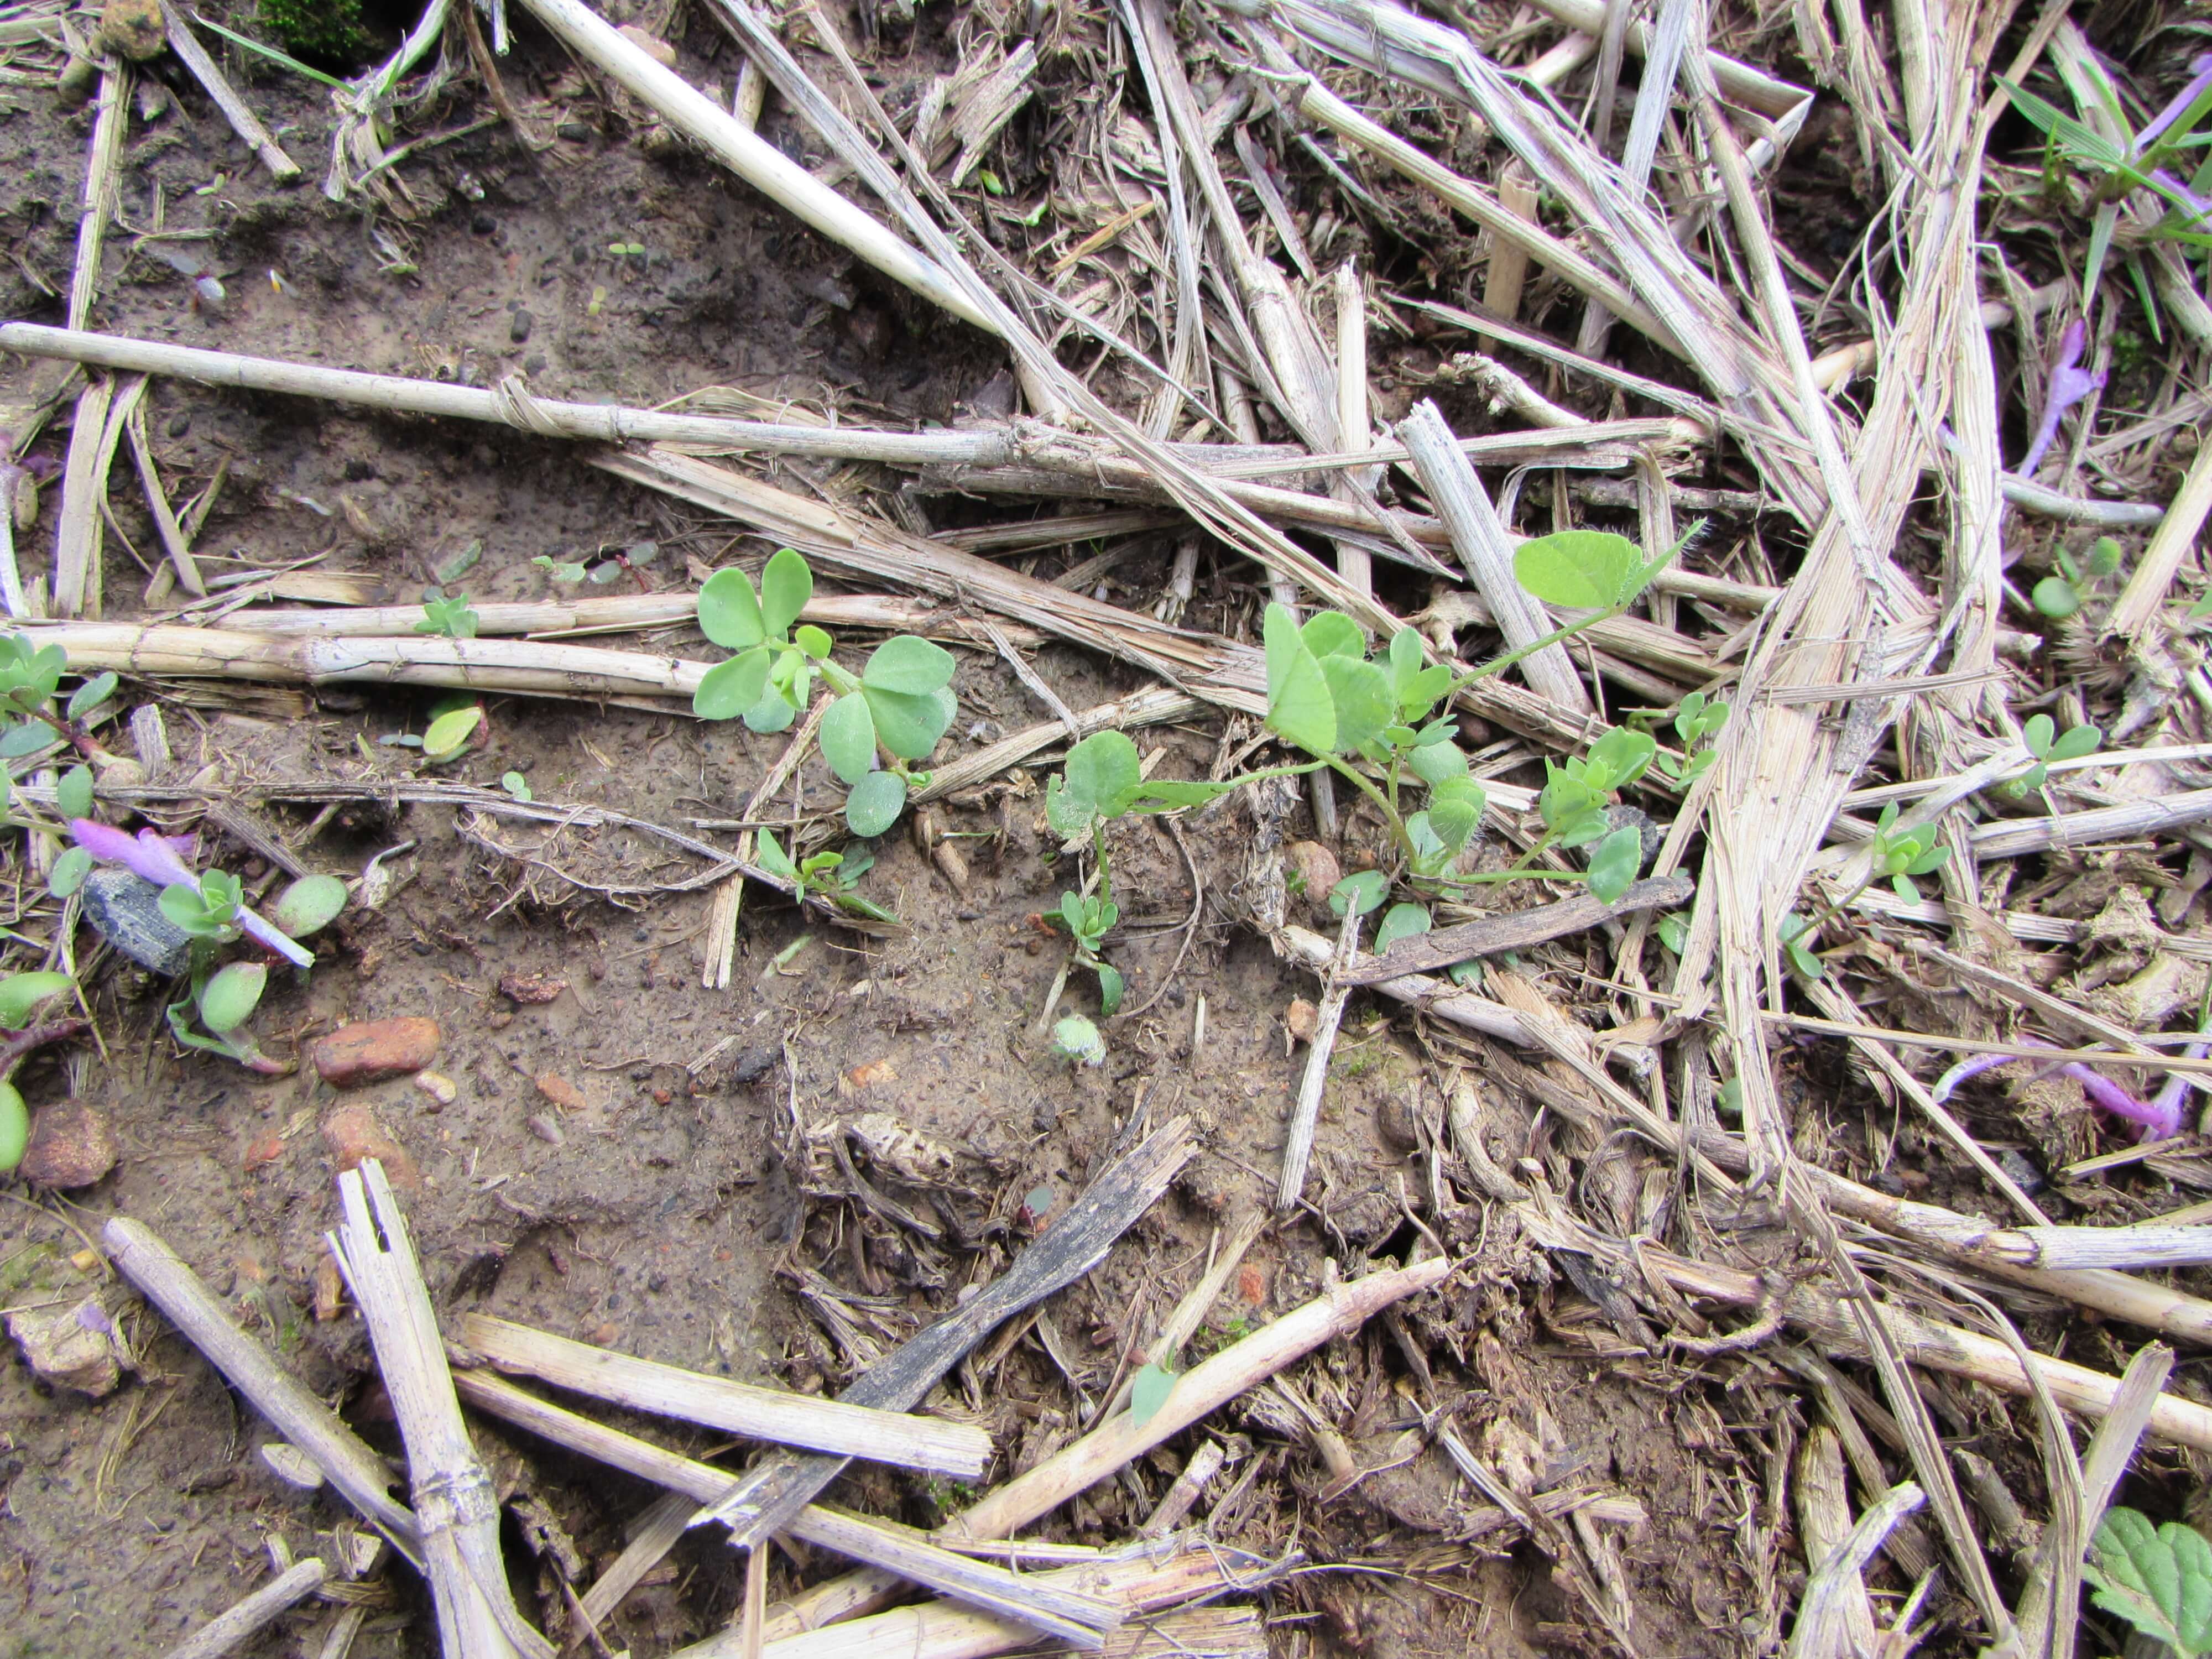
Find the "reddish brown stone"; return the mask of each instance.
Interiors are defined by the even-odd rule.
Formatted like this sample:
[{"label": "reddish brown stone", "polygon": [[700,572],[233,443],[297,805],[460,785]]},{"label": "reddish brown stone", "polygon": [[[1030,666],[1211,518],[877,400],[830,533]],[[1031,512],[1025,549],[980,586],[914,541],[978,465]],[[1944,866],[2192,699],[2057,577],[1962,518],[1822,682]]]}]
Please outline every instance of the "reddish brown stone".
[{"label": "reddish brown stone", "polygon": [[114,1135],[104,1115],[89,1107],[71,1100],[46,1107],[38,1113],[32,1127],[28,1145],[19,1168],[23,1180],[63,1190],[91,1186],[104,1177],[114,1165],[118,1153]]},{"label": "reddish brown stone", "polygon": [[418,1186],[421,1178],[410,1154],[383,1127],[372,1109],[364,1104],[347,1104],[336,1109],[324,1121],[321,1132],[340,1171],[352,1170],[368,1158],[380,1160],[390,1182],[398,1188]]},{"label": "reddish brown stone", "polygon": [[543,1097],[567,1111],[581,1113],[590,1110],[589,1099],[578,1086],[556,1073],[548,1072],[537,1075],[534,1080],[535,1087]]},{"label": "reddish brown stone", "polygon": [[416,1017],[353,1023],[316,1041],[312,1054],[316,1070],[324,1080],[337,1087],[356,1086],[424,1069],[436,1055],[441,1039],[441,1028],[434,1018]]},{"label": "reddish brown stone", "polygon": [[510,971],[501,977],[498,987],[501,994],[520,1005],[542,1005],[554,1002],[568,986],[565,980],[542,975],[526,975]]}]

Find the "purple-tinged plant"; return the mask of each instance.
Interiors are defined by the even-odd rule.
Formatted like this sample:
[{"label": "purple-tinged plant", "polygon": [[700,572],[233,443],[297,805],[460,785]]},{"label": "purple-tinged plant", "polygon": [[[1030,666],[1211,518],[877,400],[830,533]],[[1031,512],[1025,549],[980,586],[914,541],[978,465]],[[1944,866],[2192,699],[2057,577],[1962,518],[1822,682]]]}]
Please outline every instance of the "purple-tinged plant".
[{"label": "purple-tinged plant", "polygon": [[[2143,1139],[2166,1139],[2179,1133],[2183,1124],[2182,1091],[2172,1086],[2177,1077],[2150,1102],[2143,1102],[2081,1061],[2069,1061],[2045,1068],[2040,1076],[2055,1071],[2075,1079],[2092,1103],[2141,1127]],[[1992,1054],[1975,1056],[1944,1072],[1931,1093],[1938,1104],[1947,1101],[1960,1085],[1977,1074],[2009,1063],[2023,1056]],[[2049,1046],[2032,1038],[2024,1038],[2026,1046],[2041,1048]]]},{"label": "purple-tinged plant", "polygon": [[[267,948],[301,969],[313,965],[313,953],[228,894],[208,895],[201,876],[186,865],[171,840],[148,828],[134,837],[119,830],[88,818],[71,819],[70,826],[74,841],[100,861],[120,865],[165,891],[182,886],[201,899],[201,913],[209,922],[204,937],[214,937],[224,927],[233,924]],[[166,902],[163,908],[173,921],[180,920]]]},{"label": "purple-tinged plant", "polygon": [[2031,477],[2055,441],[2061,420],[2068,410],[2106,384],[2106,374],[2083,370],[2077,367],[2087,343],[2086,321],[2077,319],[2062,332],[2048,379],[2045,404],[2033,442],[2016,471],[2022,477]]},{"label": "purple-tinged plant", "polygon": [[2132,147],[2133,154],[2141,156],[2201,98],[2212,90],[2212,52],[2195,57],[2190,65],[2193,77],[2178,94],[2136,134]]}]

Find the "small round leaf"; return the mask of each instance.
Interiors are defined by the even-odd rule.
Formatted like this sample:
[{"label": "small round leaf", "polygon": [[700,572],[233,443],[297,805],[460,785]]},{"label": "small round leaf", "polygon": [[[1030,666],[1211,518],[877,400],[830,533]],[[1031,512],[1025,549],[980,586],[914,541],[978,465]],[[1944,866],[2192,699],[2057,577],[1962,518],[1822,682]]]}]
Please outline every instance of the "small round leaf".
[{"label": "small round leaf", "polygon": [[90,872],[94,863],[93,855],[81,846],[65,848],[56,859],[49,874],[48,889],[53,896],[64,899],[76,892]]},{"label": "small round leaf", "polygon": [[199,993],[198,1003],[202,1022],[213,1032],[225,1036],[240,1026],[253,1012],[265,989],[267,967],[258,963],[234,963],[216,972]]},{"label": "small round leaf", "polygon": [[757,703],[766,686],[772,659],[768,650],[755,648],[708,669],[694,694],[694,713],[703,719],[720,720],[738,718]]},{"label": "small round leaf", "polygon": [[43,1003],[73,988],[75,982],[70,975],[46,970],[13,975],[0,980],[0,1027],[16,1031],[28,1024],[32,1013]]},{"label": "small round leaf", "polygon": [[817,739],[823,757],[840,780],[849,787],[857,785],[874,769],[876,731],[866,696],[854,691],[836,700],[825,714]]},{"label": "small round leaf", "polygon": [[1148,1423],[1166,1404],[1176,1386],[1176,1376],[1158,1363],[1152,1363],[1140,1369],[1131,1380],[1129,1413],[1132,1423],[1139,1428]]},{"label": "small round leaf", "polygon": [[761,606],[751,581],[743,571],[733,568],[716,572],[702,587],[698,605],[698,621],[702,630],[712,642],[732,651],[748,651],[762,643],[766,636]]},{"label": "small round leaf", "polygon": [[88,765],[80,764],[72,768],[61,777],[57,787],[57,805],[64,819],[88,818],[93,814],[94,778]]},{"label": "small round leaf", "polygon": [[811,570],[805,558],[792,548],[778,550],[764,567],[760,594],[761,620],[769,637],[782,640],[811,598],[813,586]]},{"label": "small round leaf", "polygon": [[1431,926],[1431,912],[1425,905],[1410,902],[1394,904],[1385,914],[1375,933],[1371,949],[1377,954],[1386,951],[1398,940],[1428,932]]},{"label": "small round leaf", "polygon": [[56,733],[41,721],[27,720],[0,732],[0,759],[22,758],[49,746],[56,741]]},{"label": "small round leaf", "polygon": [[30,1125],[27,1109],[19,1091],[10,1084],[0,1083],[0,1174],[10,1173],[20,1164],[27,1148]]},{"label": "small round leaf", "polygon": [[1637,544],[1615,533],[1590,531],[1563,531],[1525,542],[1515,553],[1515,572],[1522,587],[1540,600],[1562,608],[1588,610],[1613,606],[1632,592],[1643,562]]},{"label": "small round leaf", "polygon": [[907,695],[864,684],[864,692],[874,720],[878,738],[890,752],[902,760],[919,761],[927,758],[950,724],[956,707],[949,686],[924,696]]},{"label": "small round leaf", "polygon": [[810,659],[818,661],[829,657],[832,649],[831,637],[826,631],[813,624],[802,624],[792,635],[793,643]]},{"label": "small round leaf", "polygon": [[270,912],[270,920],[278,929],[295,939],[308,936],[325,927],[343,910],[349,894],[343,881],[334,876],[315,873],[292,883],[277,899]]},{"label": "small round leaf", "polygon": [[66,711],[70,720],[81,720],[96,710],[112,696],[119,682],[115,672],[106,672],[84,682],[70,698]]},{"label": "small round leaf", "polygon": [[754,706],[744,712],[744,721],[749,730],[765,734],[774,734],[787,730],[796,721],[797,711],[782,693],[771,686]]},{"label": "small round leaf", "polygon": [[853,787],[846,804],[845,817],[848,827],[854,835],[866,838],[882,835],[896,823],[906,803],[908,784],[902,774],[886,770],[869,774]]},{"label": "small round leaf", "polygon": [[901,635],[890,638],[872,653],[861,674],[863,684],[870,689],[918,696],[929,695],[949,684],[957,664],[951,653],[930,641],[915,636]]},{"label": "small round leaf", "polygon": [[1341,612],[1327,611],[1315,613],[1300,629],[1303,642],[1316,659],[1339,656],[1365,657],[1365,639],[1357,623]]},{"label": "small round leaf", "polygon": [[1387,877],[1379,870],[1369,870],[1357,872],[1342,879],[1331,890],[1328,902],[1332,911],[1341,918],[1349,906],[1363,916],[1378,908],[1388,896],[1389,884]]}]

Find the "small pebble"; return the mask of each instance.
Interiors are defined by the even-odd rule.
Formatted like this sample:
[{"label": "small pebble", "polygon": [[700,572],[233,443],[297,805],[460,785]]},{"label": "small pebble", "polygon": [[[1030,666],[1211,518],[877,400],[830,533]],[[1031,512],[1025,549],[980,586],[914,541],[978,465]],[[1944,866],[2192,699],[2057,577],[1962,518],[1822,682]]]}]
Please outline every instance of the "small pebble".
[{"label": "small pebble", "polygon": [[23,1181],[60,1190],[94,1186],[108,1173],[117,1161],[118,1149],[114,1136],[103,1114],[77,1102],[66,1101],[40,1109],[31,1127],[29,1141],[17,1170]]},{"label": "small pebble", "polygon": [[560,1146],[565,1144],[565,1134],[558,1122],[550,1114],[532,1114],[526,1120],[526,1125],[534,1134],[552,1146]]},{"label": "small pebble", "polygon": [[526,309],[518,309],[514,314],[510,326],[510,338],[512,343],[518,344],[526,342],[530,337],[533,320],[532,313]]},{"label": "small pebble", "polygon": [[556,135],[562,139],[576,143],[587,143],[592,136],[592,128],[582,121],[569,120],[560,123],[556,127]]},{"label": "small pebble", "polygon": [[438,1022],[425,1016],[360,1022],[344,1026],[317,1041],[313,1048],[313,1061],[320,1078],[336,1087],[351,1087],[425,1069],[437,1054],[442,1036]]},{"label": "small pebble", "polygon": [[470,228],[473,234],[488,236],[495,233],[497,228],[497,222],[492,215],[483,212],[478,212],[472,216]]},{"label": "small pebble", "polygon": [[535,1086],[543,1097],[564,1110],[582,1112],[589,1110],[589,1102],[582,1091],[574,1084],[555,1073],[546,1072],[539,1074],[534,1079]]},{"label": "small pebble", "polygon": [[413,1080],[415,1087],[441,1108],[453,1104],[458,1096],[458,1087],[453,1079],[436,1072],[425,1070],[416,1073]]},{"label": "small pebble", "polygon": [[179,411],[169,417],[165,426],[166,434],[172,438],[181,438],[188,432],[191,417],[189,411]]},{"label": "small pebble", "polygon": [[548,975],[509,971],[499,979],[499,991],[515,1003],[524,1005],[544,1005],[555,1001],[568,987],[567,981]]},{"label": "small pebble", "polygon": [[287,1485],[301,1491],[313,1492],[324,1484],[323,1474],[313,1460],[297,1447],[287,1442],[275,1441],[262,1444],[259,1454],[265,1466]]},{"label": "small pebble", "polygon": [[389,1180],[397,1188],[419,1187],[422,1178],[411,1156],[388,1132],[367,1104],[355,1103],[337,1108],[323,1122],[322,1133],[340,1172],[357,1168],[360,1164],[372,1158],[380,1162]]}]

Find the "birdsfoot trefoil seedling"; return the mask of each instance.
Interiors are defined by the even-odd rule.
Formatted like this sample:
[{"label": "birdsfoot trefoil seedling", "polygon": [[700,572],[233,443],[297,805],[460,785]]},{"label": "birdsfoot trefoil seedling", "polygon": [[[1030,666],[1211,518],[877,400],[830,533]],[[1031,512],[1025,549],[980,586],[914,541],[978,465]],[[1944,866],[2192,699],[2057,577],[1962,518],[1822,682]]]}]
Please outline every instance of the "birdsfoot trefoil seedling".
[{"label": "birdsfoot trefoil seedling", "polygon": [[2037,763],[2027,771],[2001,785],[2005,793],[2017,799],[2044,786],[2050,763],[2083,758],[2096,751],[2103,734],[2099,727],[2086,723],[2073,726],[2062,734],[2056,732],[2055,722],[2048,714],[2036,714],[2022,727],[2023,743]]}]

